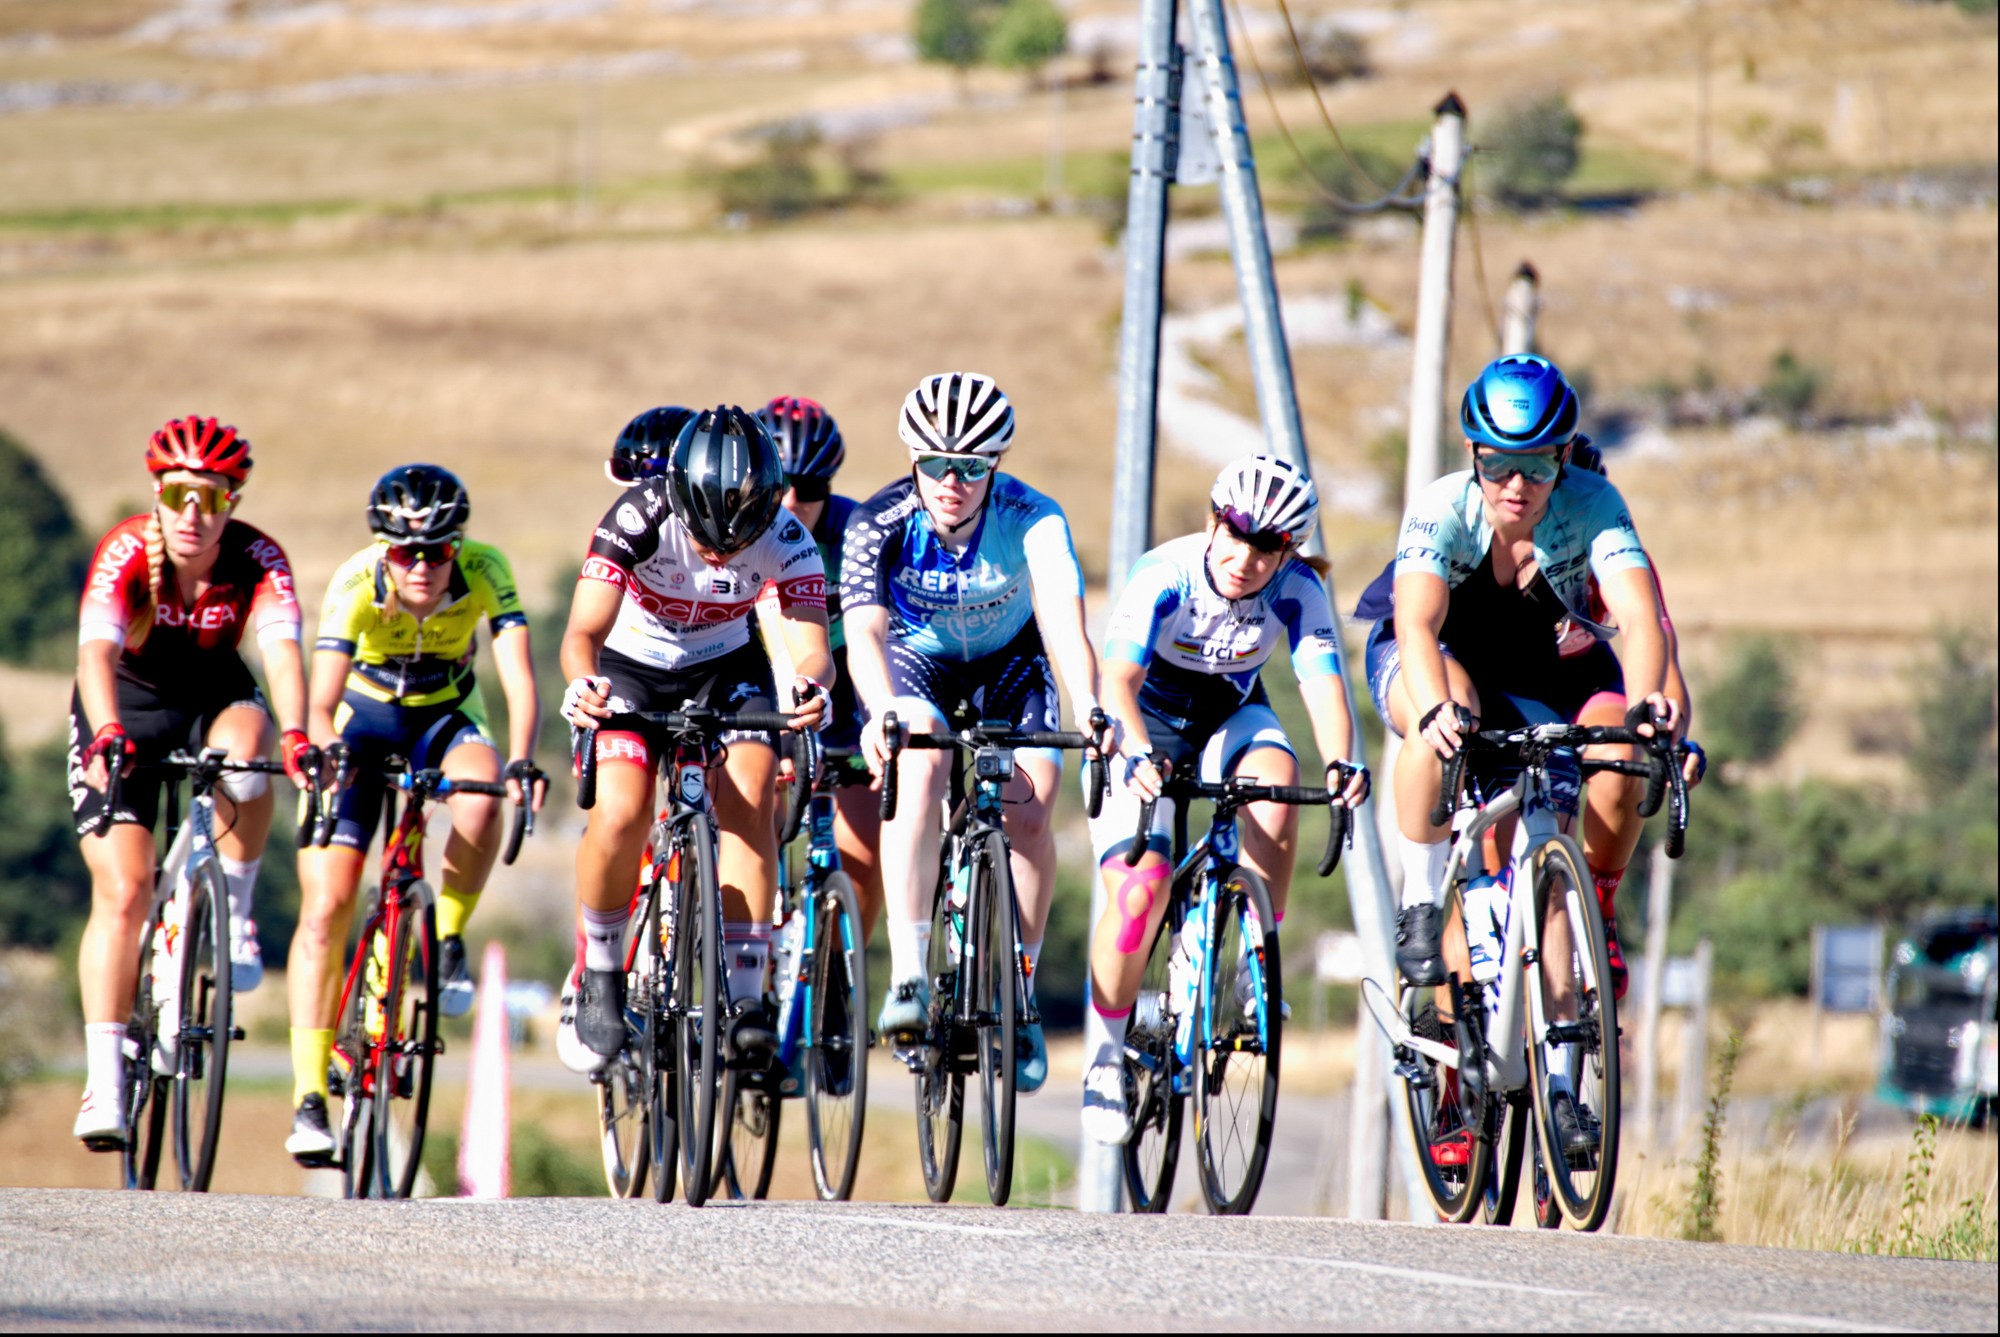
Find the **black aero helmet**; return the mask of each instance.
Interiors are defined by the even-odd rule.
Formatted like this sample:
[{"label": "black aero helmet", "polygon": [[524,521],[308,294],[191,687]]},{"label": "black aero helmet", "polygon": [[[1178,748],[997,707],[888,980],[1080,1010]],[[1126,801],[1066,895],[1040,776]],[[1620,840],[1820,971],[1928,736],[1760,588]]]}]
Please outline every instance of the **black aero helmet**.
[{"label": "black aero helmet", "polygon": [[448,470],[432,464],[411,464],[392,469],[380,478],[371,493],[367,512],[370,529],[376,534],[393,542],[437,542],[461,533],[469,517],[469,498],[460,480]]},{"label": "black aero helmet", "polygon": [[723,554],[737,553],[756,541],[766,531],[779,511],[785,480],[777,447],[758,418],[740,407],[723,405],[702,412],[682,428],[671,450],[665,474],[667,498],[671,511],[705,547]]},{"label": "black aero helmet", "polygon": [[651,408],[635,417],[619,432],[606,467],[607,474],[615,483],[632,484],[664,473],[667,457],[682,428],[697,415],[695,410],[676,405]]},{"label": "black aero helmet", "polygon": [[787,479],[831,480],[844,460],[844,440],[834,419],[818,402],[802,397],[783,396],[772,399],[756,414],[776,443]]}]

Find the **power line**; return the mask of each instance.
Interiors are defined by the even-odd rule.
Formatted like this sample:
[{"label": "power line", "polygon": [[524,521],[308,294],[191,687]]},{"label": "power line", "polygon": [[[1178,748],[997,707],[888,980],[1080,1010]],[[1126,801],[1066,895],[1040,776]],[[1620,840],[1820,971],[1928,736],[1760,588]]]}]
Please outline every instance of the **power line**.
[{"label": "power line", "polygon": [[1464,166],[1461,170],[1461,192],[1473,248],[1477,287],[1497,351],[1504,339],[1488,285],[1478,224],[1478,209],[1471,179],[1478,149],[1469,146]]},{"label": "power line", "polygon": [[[1295,59],[1303,79],[1312,93],[1322,119],[1343,154],[1362,179],[1379,192],[1391,195],[1401,194],[1401,185],[1393,189],[1386,189],[1372,177],[1358,157],[1349,149],[1328,112],[1308,64],[1286,0],[1277,0],[1278,7],[1284,20]],[[1239,11],[1239,27],[1243,27],[1246,46],[1250,41],[1248,30]]]}]

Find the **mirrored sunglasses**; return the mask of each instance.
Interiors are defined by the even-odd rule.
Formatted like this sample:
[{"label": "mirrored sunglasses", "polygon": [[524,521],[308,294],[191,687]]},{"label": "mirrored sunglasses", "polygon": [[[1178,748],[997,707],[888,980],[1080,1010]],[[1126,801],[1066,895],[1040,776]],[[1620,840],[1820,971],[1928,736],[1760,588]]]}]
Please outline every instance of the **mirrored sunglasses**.
[{"label": "mirrored sunglasses", "polygon": [[1258,528],[1256,519],[1232,505],[1215,509],[1215,515],[1227,528],[1233,537],[1266,555],[1281,553],[1291,543],[1291,535],[1287,531]]},{"label": "mirrored sunglasses", "polygon": [[1516,474],[1520,475],[1530,484],[1543,485],[1553,482],[1559,476],[1563,462],[1559,454],[1530,453],[1514,454],[1490,450],[1482,450],[1475,453],[1474,460],[1477,471],[1482,478],[1492,483],[1503,483]]},{"label": "mirrored sunglasses", "polygon": [[976,456],[952,455],[925,455],[917,458],[915,467],[933,481],[944,481],[948,476],[955,477],[966,483],[977,483],[987,478],[994,468],[989,460]]},{"label": "mirrored sunglasses", "polygon": [[239,493],[222,486],[206,483],[171,482],[158,485],[155,493],[166,510],[179,513],[193,500],[203,516],[212,516],[229,511],[237,503]]},{"label": "mirrored sunglasses", "polygon": [[435,568],[446,565],[455,560],[461,549],[461,541],[454,539],[438,542],[398,544],[388,545],[386,554],[390,562],[406,569],[413,569],[420,564]]}]

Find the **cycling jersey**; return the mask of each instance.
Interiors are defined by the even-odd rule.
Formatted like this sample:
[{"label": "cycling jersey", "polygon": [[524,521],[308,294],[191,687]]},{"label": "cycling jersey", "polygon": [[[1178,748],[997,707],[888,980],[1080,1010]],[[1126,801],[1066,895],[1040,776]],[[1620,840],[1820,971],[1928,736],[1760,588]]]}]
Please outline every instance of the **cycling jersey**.
[{"label": "cycling jersey", "polygon": [[664,480],[655,478],[628,489],[598,525],[579,578],[607,582],[625,593],[605,646],[639,662],[675,671],[718,658],[750,642],[749,617],[762,590],[774,586],[780,610],[827,607],[826,582],[818,550],[804,526],[788,513],[781,513],[764,534],[746,549],[712,565],[699,554],[689,531],[668,508]]},{"label": "cycling jersey", "polygon": [[[1234,601],[1217,592],[1208,571],[1209,535],[1196,533],[1153,549],[1136,563],[1109,621],[1105,654],[1149,669],[1139,695],[1142,708],[1174,721],[1214,712],[1226,715],[1253,697],[1261,671],[1283,635],[1288,641],[1296,674],[1303,680],[1342,673],[1342,653],[1336,622],[1323,584],[1308,563],[1295,557],[1284,564],[1260,592]],[[1217,699],[1226,683],[1230,700]]]},{"label": "cycling jersey", "polygon": [[840,619],[841,606],[839,589],[846,532],[859,503],[845,496],[832,495],[826,500],[812,534],[820,554],[825,575],[830,649],[839,652],[845,645],[844,628]]},{"label": "cycling jersey", "polygon": [[493,634],[527,623],[508,563],[496,547],[469,541],[462,544],[439,608],[421,620],[402,607],[388,608],[391,587],[382,545],[370,545],[342,563],[331,580],[315,647],[352,656],[348,688],[371,698],[414,707],[438,704],[469,695],[475,687],[472,667],[478,621],[485,616]]},{"label": "cycling jersey", "polygon": [[149,580],[144,538],[149,516],[139,515],[120,522],[100,541],[90,565],[80,609],[79,644],[108,640],[124,648],[118,667],[119,678],[161,687],[180,680],[196,683],[218,669],[222,656],[233,662],[246,622],[254,624],[259,644],[298,638],[302,618],[288,561],[280,546],[252,526],[231,519],[225,524],[207,586],[189,606],[170,570],[164,574],[150,632],[139,648],[128,647],[128,632],[148,598]]},{"label": "cycling jersey", "polygon": [[929,656],[962,662],[981,659],[1005,649],[1034,618],[1032,591],[1081,597],[1084,585],[1065,518],[1056,502],[1009,475],[996,473],[969,540],[955,552],[941,540],[912,480],[906,478],[883,489],[853,512],[843,556],[841,595],[844,609],[875,605],[889,612],[891,638]]}]

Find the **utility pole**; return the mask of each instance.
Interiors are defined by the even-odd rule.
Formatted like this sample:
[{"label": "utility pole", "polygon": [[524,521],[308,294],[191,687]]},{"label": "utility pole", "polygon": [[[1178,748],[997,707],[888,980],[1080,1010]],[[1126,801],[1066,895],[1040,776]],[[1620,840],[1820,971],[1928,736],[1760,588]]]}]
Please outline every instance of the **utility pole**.
[{"label": "utility pole", "polygon": [[1672,900],[1673,865],[1663,842],[1654,847],[1650,862],[1649,899],[1638,1054],[1638,1142],[1641,1149],[1650,1152],[1656,1148],[1659,1109],[1658,1086],[1658,1034],[1662,1007]]},{"label": "utility pole", "polygon": [[1444,384],[1449,355],[1454,257],[1466,109],[1454,92],[1438,104],[1430,144],[1410,408],[1405,505],[1441,473]]},{"label": "utility pole", "polygon": [[1538,273],[1532,264],[1524,259],[1513,275],[1504,300],[1502,355],[1535,353],[1539,308]]}]

